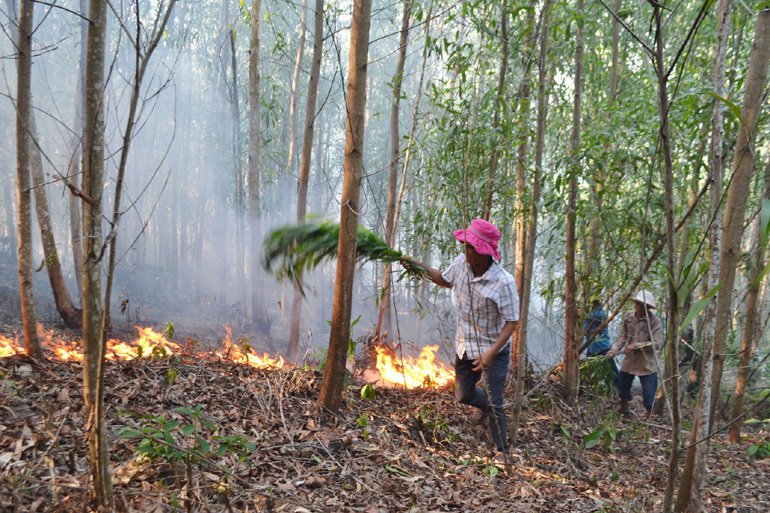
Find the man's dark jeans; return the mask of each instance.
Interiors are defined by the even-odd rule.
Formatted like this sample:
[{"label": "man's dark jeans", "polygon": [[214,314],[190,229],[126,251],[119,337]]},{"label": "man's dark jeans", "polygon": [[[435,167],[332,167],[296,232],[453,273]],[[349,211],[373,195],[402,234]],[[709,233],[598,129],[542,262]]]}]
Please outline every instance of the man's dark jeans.
[{"label": "man's dark jeans", "polygon": [[[511,350],[510,345],[497,354],[490,367],[486,370],[488,394],[486,390],[476,386],[482,375],[481,372],[473,371],[473,360],[471,359],[457,357],[455,365],[456,375],[455,396],[460,403],[476,407],[487,413],[489,417],[490,432],[494,443],[498,450],[507,452],[507,425],[505,413],[503,406],[503,391],[510,361]],[[490,402],[494,406],[490,408]]]},{"label": "man's dark jeans", "polygon": [[[652,409],[654,405],[657,388],[657,373],[653,373],[645,376],[638,376],[640,380],[642,388],[643,400],[644,407],[648,410]],[[630,401],[632,399],[631,386],[633,381],[636,376],[622,371],[620,371],[617,382],[619,397]]]}]

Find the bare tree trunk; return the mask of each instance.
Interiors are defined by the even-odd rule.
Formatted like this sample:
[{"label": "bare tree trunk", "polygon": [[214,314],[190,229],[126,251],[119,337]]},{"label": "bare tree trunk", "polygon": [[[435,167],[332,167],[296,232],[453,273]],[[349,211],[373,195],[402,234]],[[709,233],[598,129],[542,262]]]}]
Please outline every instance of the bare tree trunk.
[{"label": "bare tree trunk", "polygon": [[319,401],[333,412],[338,411],[341,401],[350,332],[350,324],[358,226],[361,175],[363,163],[366,85],[371,9],[371,0],[354,0],[350,42],[349,73],[347,89],[346,127],[345,152],[343,166],[344,175],[341,206],[339,245],[332,319],[327,361],[319,397]]},{"label": "bare tree trunk", "polygon": [[741,124],[736,142],[733,164],[733,178],[729,189],[724,218],[724,235],[722,240],[721,253],[720,281],[723,283],[717,306],[717,325],[714,354],[712,406],[711,412],[712,420],[719,394],[725,354],[726,340],[731,324],[731,294],[735,276],[735,266],[739,260],[741,249],[740,244],[750,181],[754,168],[756,131],[761,113],[770,55],[770,8],[766,8],[758,13],[750,60],[744,85],[744,101],[742,113],[745,124]]},{"label": "bare tree trunk", "polygon": [[579,382],[579,365],[578,342],[576,338],[577,310],[577,293],[575,264],[576,260],[576,235],[576,205],[578,193],[577,181],[580,170],[579,154],[581,129],[584,41],[584,25],[582,19],[584,8],[583,0],[578,0],[577,6],[578,12],[578,18],[577,42],[575,56],[575,79],[573,115],[570,145],[571,177],[570,175],[567,214],[566,241],[566,255],[565,328],[564,386],[569,402],[574,401],[577,397]]},{"label": "bare tree trunk", "polygon": [[[669,123],[669,104],[667,88],[668,76],[665,71],[663,29],[661,20],[663,7],[655,5],[654,12],[656,32],[654,60],[658,82],[658,104],[660,120],[659,135],[662,147],[665,172],[664,186],[666,206],[666,229],[667,266],[672,272],[676,268],[675,247],[675,238],[676,228],[674,216],[673,169]],[[671,397],[672,423],[672,431],[671,450],[669,462],[669,474],[663,508],[665,513],[670,513],[672,506],[678,470],[680,427],[680,416],[678,390],[678,381],[673,379]],[[678,367],[678,305],[678,296],[676,278],[671,271],[668,275],[668,309],[667,330],[671,367],[670,374],[674,375]],[[656,356],[656,371],[658,366]]]},{"label": "bare tree trunk", "polygon": [[290,135],[287,167],[288,179],[294,174],[294,167],[296,159],[296,148],[298,136],[298,113],[299,91],[299,80],[306,39],[307,0],[303,0],[299,30],[299,40],[294,69],[292,77],[291,86],[290,109],[289,113],[290,119]]},{"label": "bare tree trunk", "polygon": [[92,0],[90,4],[86,75],[86,114],[85,137],[83,149],[83,193],[88,198],[83,205],[83,245],[84,255],[83,288],[84,396],[89,428],[87,434],[90,458],[89,465],[95,503],[101,507],[111,508],[113,499],[106,426],[97,413],[103,410],[99,400],[104,398],[99,393],[100,384],[98,379],[100,363],[104,353],[101,334],[102,322],[101,286],[102,264],[102,195],[104,179],[104,132],[105,128],[103,108],[105,50],[106,36],[106,3],[98,0]]},{"label": "bare tree trunk", "polygon": [[[400,156],[399,122],[403,72],[405,64],[409,29],[409,21],[411,6],[411,0],[405,0],[400,36],[397,66],[392,82],[393,90],[391,110],[390,129],[391,156],[388,188],[385,235],[386,241],[392,249],[395,238],[395,216],[397,192],[398,171]],[[375,333],[378,337],[383,330],[391,334],[391,281],[392,269],[391,264],[385,264],[382,286],[382,291],[378,325]]]},{"label": "bare tree trunk", "polygon": [[[712,354],[708,339],[704,339],[703,360],[703,380],[696,413],[696,425],[694,429],[682,479],[680,485],[677,512],[700,512],[708,445],[705,438],[711,431],[715,406],[719,395],[726,338],[731,325],[730,318],[735,271],[739,256],[746,202],[754,161],[754,143],[761,106],[761,100],[767,77],[768,62],[770,58],[770,10],[766,9],[758,13],[753,44],[745,82],[744,103],[742,112],[745,125],[741,125],[736,143],[733,167],[733,177],[730,183],[723,221],[723,235],[720,247],[719,292],[717,296],[716,325]],[[720,24],[723,11],[720,3]]]},{"label": "bare tree trunk", "polygon": [[[303,224],[307,209],[307,199],[315,122],[317,114],[316,109],[323,45],[323,23],[324,19],[323,6],[323,0],[315,0],[313,52],[308,87],[306,113],[298,188],[297,215],[297,222]],[[299,345],[302,299],[299,287],[295,285],[291,317],[290,332],[288,348],[288,361],[296,360]],[[315,157],[320,160],[320,153]]]},{"label": "bare tree trunk", "polygon": [[244,312],[248,311],[248,301],[245,283],[245,277],[248,264],[245,250],[244,231],[245,200],[244,196],[245,180],[243,167],[240,158],[240,137],[241,133],[240,120],[239,90],[235,41],[235,32],[231,27],[229,34],[232,80],[230,93],[232,110],[232,145],[234,169],[235,191],[235,197],[234,206],[236,230],[236,254],[235,258],[236,264],[234,270],[237,283],[240,302]]},{"label": "bare tree trunk", "polygon": [[31,115],[31,72],[32,56],[31,49],[34,9],[34,2],[30,0],[22,0],[20,7],[18,39],[16,127],[17,161],[17,207],[18,237],[17,241],[18,253],[18,270],[25,346],[28,356],[38,359],[43,359],[42,349],[37,333],[32,273],[32,234],[30,177]]},{"label": "bare tree trunk", "polygon": [[[82,148],[84,137],[85,95],[85,77],[88,25],[87,19],[81,19],[80,24],[80,55],[75,103],[74,127],[70,143],[70,158],[68,170],[68,181],[76,188],[82,187]],[[80,200],[71,188],[68,192],[68,199],[70,230],[70,242],[72,249],[73,263],[79,298],[82,298],[83,262],[82,239],[82,226],[80,214]],[[85,18],[88,11],[88,0],[80,0],[80,11]]]},{"label": "bare tree trunk", "polygon": [[514,402],[514,413],[509,430],[509,436],[514,446],[517,444],[523,397],[527,355],[529,310],[531,301],[531,290],[537,232],[538,205],[540,200],[541,190],[541,177],[545,139],[545,128],[547,116],[547,97],[546,93],[549,21],[551,6],[551,0],[545,0],[541,11],[539,68],[537,101],[538,109],[535,148],[535,165],[531,204],[528,225],[526,246],[528,251],[524,257],[525,266],[521,284],[520,313],[518,330],[519,334],[519,349],[516,388],[516,394]]},{"label": "bare tree trunk", "polygon": [[261,0],[253,0],[251,6],[251,35],[249,57],[249,124],[250,128],[248,166],[250,230],[252,321],[259,332],[270,334],[270,320],[267,314],[265,299],[264,275],[261,269],[260,258],[259,254],[262,246],[262,228],[260,178],[260,162],[261,140],[259,54],[260,39]]},{"label": "bare tree trunk", "polygon": [[[699,174],[706,148],[705,139],[708,125],[704,124],[698,135],[699,142],[695,157],[692,162],[692,168],[691,185],[688,197],[688,210],[692,209],[698,200]],[[684,263],[690,248],[690,236],[692,229],[692,224],[687,224],[682,229],[678,253],[680,257],[677,264],[677,271],[676,276],[682,276]],[[674,374],[667,374],[658,378],[665,383],[672,379],[678,379],[679,398],[680,406],[689,372],[693,363],[691,359],[685,369],[680,365]],[[654,410],[654,415],[663,415],[665,407],[666,400],[663,386],[660,386],[656,394]],[[691,306],[692,291],[684,299],[681,311],[688,312]],[[671,353],[667,352],[663,369],[671,369]]]},{"label": "bare tree trunk", "polygon": [[[711,301],[706,307],[704,314],[701,359],[701,373],[702,377],[690,441],[679,489],[676,511],[680,513],[687,511],[699,511],[703,484],[708,442],[693,445],[696,441],[704,439],[710,430],[713,356],[716,322],[716,301]],[[722,199],[722,145],[724,133],[723,108],[722,101],[715,99],[712,118],[712,133],[710,149],[711,213],[711,224],[709,239],[709,267],[707,277],[707,290],[713,290],[719,282],[720,266],[720,251],[722,231],[721,203]],[[716,95],[723,96],[727,40],[729,33],[731,5],[731,0],[720,0],[718,14],[717,44],[714,75],[714,91]]]},{"label": "bare tree trunk", "polygon": [[[529,124],[531,105],[531,64],[534,42],[536,38],[534,23],[536,1],[530,0],[525,23],[525,38],[522,59],[523,74],[522,81],[518,96],[519,109],[516,172],[516,192],[514,212],[514,220],[515,239],[514,250],[515,280],[517,284],[519,297],[523,294],[523,279],[526,255],[527,225],[527,220],[530,216],[525,210],[526,181],[528,145],[529,141]],[[518,368],[520,328],[520,322],[512,337],[511,363],[513,368]]]},{"label": "bare tree trunk", "polygon": [[32,179],[34,184],[35,206],[44,254],[45,264],[57,310],[63,321],[69,328],[78,329],[82,326],[82,313],[76,310],[64,280],[53,231],[48,204],[47,196],[44,185],[45,181],[41,151],[36,142],[37,133],[34,113],[30,112],[30,148]]},{"label": "bare tree trunk", "polygon": [[[739,444],[741,435],[741,423],[739,419],[742,414],[750,370],[750,364],[756,345],[759,310],[758,300],[765,264],[766,234],[762,235],[765,228],[762,223],[763,215],[757,216],[752,252],[754,256],[753,266],[751,270],[745,316],[745,324],[741,347],[737,381],[735,391],[735,401],[733,405],[729,435],[730,442]],[[765,170],[765,183],[764,200],[770,200],[770,158],[768,160]]]}]

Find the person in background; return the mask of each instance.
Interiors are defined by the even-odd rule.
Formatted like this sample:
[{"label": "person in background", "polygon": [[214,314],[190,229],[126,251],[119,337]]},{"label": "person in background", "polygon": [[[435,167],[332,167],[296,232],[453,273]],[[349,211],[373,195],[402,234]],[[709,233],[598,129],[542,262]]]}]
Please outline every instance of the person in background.
[{"label": "person in background", "polygon": [[[587,357],[604,356],[609,352],[611,345],[607,325],[600,330],[599,329],[606,321],[608,317],[603,308],[600,300],[594,299],[590,310],[584,323],[585,340],[588,341],[594,333],[598,332],[587,348]],[[619,373],[614,358],[608,358],[608,362],[617,379]]]},{"label": "person in background", "polygon": [[[519,300],[515,279],[496,262],[500,257],[498,246],[501,235],[495,225],[482,219],[474,219],[467,228],[454,231],[453,235],[462,245],[463,250],[443,273],[419,261],[411,260],[426,270],[431,281],[438,286],[451,288],[456,320],[455,350],[456,354],[455,365],[456,376],[455,395],[459,402],[478,408],[488,415],[491,438],[497,449],[496,459],[504,459],[508,451],[506,418],[503,406],[503,391],[511,357],[511,336],[519,317]],[[483,388],[476,387],[484,373],[487,385]],[[405,267],[409,265],[409,261],[402,261]]]},{"label": "person in background", "polygon": [[635,303],[635,310],[624,315],[619,336],[605,356],[612,359],[619,351],[624,350],[625,358],[622,363],[617,383],[620,400],[619,412],[625,417],[631,417],[629,403],[632,399],[631,388],[634,378],[638,376],[642,387],[643,403],[647,413],[646,420],[649,420],[654,403],[657,386],[657,360],[656,355],[663,345],[662,321],[650,311],[656,309],[654,297],[651,292],[642,289],[632,301]]}]

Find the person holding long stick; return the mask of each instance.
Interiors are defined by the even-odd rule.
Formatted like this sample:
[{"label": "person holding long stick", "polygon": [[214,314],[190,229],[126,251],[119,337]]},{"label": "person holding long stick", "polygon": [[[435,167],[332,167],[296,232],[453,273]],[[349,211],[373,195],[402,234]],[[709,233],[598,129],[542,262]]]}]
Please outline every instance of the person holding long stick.
[{"label": "person holding long stick", "polygon": [[[455,362],[456,379],[455,396],[459,402],[478,408],[488,415],[491,436],[500,457],[508,452],[506,415],[503,406],[503,391],[510,361],[511,346],[510,339],[519,318],[519,300],[515,279],[496,262],[500,257],[498,246],[501,235],[495,225],[482,219],[474,219],[467,228],[454,231],[453,235],[463,245],[463,250],[443,272],[411,258],[402,261],[402,265],[407,268],[413,263],[424,268],[431,281],[438,286],[452,289],[452,299],[456,311]],[[482,375],[487,375],[484,389],[477,387]]]}]

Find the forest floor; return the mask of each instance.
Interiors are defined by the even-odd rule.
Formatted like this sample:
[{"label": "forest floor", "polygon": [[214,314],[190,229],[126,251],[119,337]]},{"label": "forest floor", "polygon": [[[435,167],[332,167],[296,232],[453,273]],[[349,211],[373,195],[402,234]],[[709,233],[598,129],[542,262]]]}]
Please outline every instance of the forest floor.
[{"label": "forest floor", "polygon": [[[641,406],[635,398],[636,421],[619,422],[613,398],[581,396],[580,407],[568,407],[559,397],[558,386],[547,381],[527,396],[518,442],[508,465],[491,459],[486,426],[474,422],[475,409],[455,403],[450,387],[407,390],[375,386],[374,398],[363,399],[365,383],[351,378],[340,413],[332,414],[317,403],[322,374],[312,368],[258,369],[209,352],[196,352],[189,338],[182,351],[168,358],[162,354],[107,362],[105,376],[105,396],[113,486],[119,511],[161,512],[172,511],[228,512],[232,511],[339,512],[547,511],[568,512],[660,512],[666,484],[671,432],[664,418],[641,424]],[[58,359],[49,351],[45,362],[36,362],[19,355],[0,358],[0,512],[89,511],[88,459],[80,361]],[[746,427],[746,440],[734,446],[718,435],[711,444],[704,507],[709,512],[770,512],[770,460],[747,456],[748,447],[769,441],[767,432]],[[50,334],[75,345],[79,334],[58,331]],[[693,416],[688,406],[683,418]]]}]

